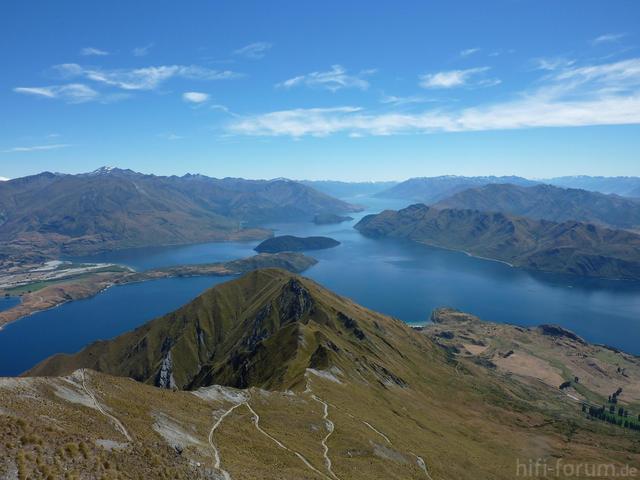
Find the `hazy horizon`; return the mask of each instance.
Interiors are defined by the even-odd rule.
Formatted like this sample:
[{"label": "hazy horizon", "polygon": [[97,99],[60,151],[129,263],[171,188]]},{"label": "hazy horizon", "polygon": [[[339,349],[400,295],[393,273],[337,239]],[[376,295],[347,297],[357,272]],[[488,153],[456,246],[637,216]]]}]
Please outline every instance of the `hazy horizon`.
[{"label": "hazy horizon", "polygon": [[[414,175],[407,177],[379,179],[344,179],[327,177],[325,178],[296,178],[284,176],[258,177],[231,175],[224,176],[193,171],[178,173],[161,174],[151,171],[141,171],[135,170],[126,166],[118,167],[110,165],[103,165],[94,170],[62,171],[45,170],[57,174],[73,175],[88,174],[106,168],[115,168],[125,170],[131,170],[137,173],[146,175],[165,176],[170,176],[203,175],[213,178],[240,178],[248,180],[271,180],[284,179],[299,182],[324,182],[363,183],[399,183],[410,179],[419,178],[454,177],[518,177],[536,181],[567,177],[567,178],[578,177],[603,178],[639,178],[639,175],[587,175],[579,173],[568,175],[563,175],[544,177],[528,177],[514,173],[510,174],[503,174],[487,173],[475,175],[454,174],[449,173],[434,175]],[[0,176],[0,181],[6,181],[22,177],[16,177],[12,178]],[[27,174],[23,176],[28,176],[45,172],[45,171]]]}]

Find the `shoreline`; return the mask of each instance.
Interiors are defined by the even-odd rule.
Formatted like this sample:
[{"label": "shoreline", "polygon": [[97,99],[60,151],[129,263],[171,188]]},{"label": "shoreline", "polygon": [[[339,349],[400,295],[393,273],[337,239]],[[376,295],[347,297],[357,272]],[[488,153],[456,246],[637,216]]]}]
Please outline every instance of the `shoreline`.
[{"label": "shoreline", "polygon": [[288,253],[260,254],[251,257],[223,262],[208,264],[199,264],[181,265],[144,271],[102,272],[78,279],[71,279],[67,282],[57,282],[31,293],[20,295],[12,295],[20,298],[20,302],[16,305],[0,312],[0,332],[8,325],[38,313],[56,308],[70,302],[88,299],[96,296],[112,287],[163,279],[173,278],[202,276],[221,277],[233,277],[260,268],[282,268],[297,273],[301,273],[317,263],[315,259],[300,253]]},{"label": "shoreline", "polygon": [[453,252],[463,253],[468,256],[474,258],[488,261],[497,262],[508,266],[512,268],[523,268],[525,267],[520,267],[506,261],[494,258],[486,257],[474,254],[466,250],[451,248],[438,245],[419,240],[415,240],[415,242],[429,247],[436,248]]}]

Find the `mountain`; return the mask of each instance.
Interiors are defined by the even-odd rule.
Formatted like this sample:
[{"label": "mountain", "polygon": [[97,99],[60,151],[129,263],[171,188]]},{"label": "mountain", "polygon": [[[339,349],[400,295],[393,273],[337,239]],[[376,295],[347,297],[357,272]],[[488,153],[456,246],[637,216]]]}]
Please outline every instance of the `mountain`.
[{"label": "mountain", "polygon": [[627,177],[621,176],[615,177],[589,176],[582,175],[578,176],[568,176],[558,177],[541,180],[542,182],[553,185],[568,188],[575,188],[599,192],[607,194],[614,194],[629,197],[640,197],[640,177]]},{"label": "mountain", "polygon": [[[327,368],[332,358],[353,339],[358,346],[368,335],[382,335],[382,331],[363,330],[353,317],[355,313],[353,306],[310,281],[277,269],[262,269],[211,289],[180,309],[110,341],[96,342],[75,355],[56,355],[34,367],[28,375],[53,375],[68,374],[79,368],[89,368],[111,374],[130,377],[142,382],[165,388],[194,389],[215,384],[244,388],[251,386],[286,389],[302,382],[307,368]],[[372,375],[382,375],[375,366],[364,364],[360,368],[369,370]]]},{"label": "mountain", "polygon": [[301,180],[300,183],[304,184],[328,195],[339,198],[347,198],[372,195],[392,187],[398,183],[394,181],[351,182],[327,180]]},{"label": "mountain", "polygon": [[605,226],[634,229],[640,227],[640,202],[615,195],[607,195],[580,189],[568,189],[547,185],[538,185],[527,187],[505,184],[492,184],[481,187],[464,190],[435,204],[437,208],[469,209],[504,213],[538,219],[544,219],[559,222],[574,220],[582,222],[590,222]]},{"label": "mountain", "polygon": [[483,186],[489,184],[498,183],[502,184],[507,183],[524,186],[535,185],[537,182],[514,176],[506,176],[498,177],[492,176],[470,177],[447,175],[447,176],[411,178],[379,193],[375,196],[402,199],[429,204],[437,202],[465,189]]},{"label": "mountain", "polygon": [[[281,270],[259,270],[210,290],[177,311],[118,338],[92,345],[76,355],[61,355],[44,362],[30,373],[67,376],[0,379],[2,402],[0,436],[0,475],[8,471],[25,478],[79,476],[83,473],[99,478],[254,479],[421,479],[438,478],[511,480],[518,465],[541,459],[555,465],[560,451],[567,462],[612,464],[619,468],[640,465],[636,432],[588,419],[576,402],[547,384],[526,385],[471,359],[457,356],[424,334],[395,319],[367,309],[329,291],[310,280]],[[89,367],[138,379],[141,383],[78,367]],[[188,392],[152,386],[187,388]]]},{"label": "mountain", "polygon": [[284,235],[267,239],[260,243],[254,250],[267,253],[290,252],[326,249],[338,246],[341,243],[329,237],[316,236],[312,237],[299,237],[288,235]]},{"label": "mountain", "polygon": [[242,239],[268,238],[270,232],[260,228],[246,228],[266,222],[313,218],[314,214],[355,211],[356,207],[289,180],[249,180],[229,178],[219,179],[198,175],[164,177],[137,173],[129,170],[103,168],[89,174],[69,175],[46,173],[0,183],[0,244],[5,252],[16,255],[38,252],[53,255],[76,255],[121,248]]},{"label": "mountain", "polygon": [[366,216],[354,227],[364,235],[376,238],[387,237],[408,239],[433,246],[463,251],[475,255],[507,262],[515,266],[538,270],[599,277],[640,280],[640,235],[622,230],[614,230],[576,221],[554,222],[507,215],[502,213],[488,213],[475,210],[441,209],[417,204],[398,211],[387,210],[379,214]]}]

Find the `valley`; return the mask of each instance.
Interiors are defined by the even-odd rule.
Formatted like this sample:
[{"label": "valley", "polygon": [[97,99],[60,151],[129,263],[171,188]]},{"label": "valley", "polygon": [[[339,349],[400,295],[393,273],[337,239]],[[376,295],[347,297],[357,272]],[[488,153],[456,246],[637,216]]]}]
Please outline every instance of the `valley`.
[{"label": "valley", "polygon": [[[469,257],[461,253],[433,248],[407,241],[369,239],[352,228],[364,216],[390,208],[400,209],[405,202],[359,196],[356,201],[367,206],[366,210],[353,216],[355,220],[337,225],[316,225],[309,221],[266,224],[276,235],[291,234],[302,237],[327,236],[340,241],[341,245],[332,249],[309,252],[318,262],[304,273],[340,294],[345,295],[368,307],[396,317],[413,325],[425,324],[432,310],[445,305],[452,306],[498,322],[530,326],[548,322],[558,323],[591,341],[611,345],[638,355],[640,332],[635,320],[640,309],[640,284],[526,271],[495,262]],[[210,286],[227,278],[206,276],[152,280],[137,284],[116,285],[90,298],[65,303],[57,308],[37,313],[6,326],[0,333],[0,375],[17,375],[47,356],[57,352],[75,352],[93,340],[110,338],[177,307]],[[222,263],[255,255],[256,242],[215,242],[195,245],[122,250],[73,259],[75,263],[124,265],[138,272],[163,269],[173,266]],[[38,332],[49,341],[41,341],[33,332]],[[6,309],[0,315],[13,315]]]},{"label": "valley", "polygon": [[563,0],[392,2],[158,2],[6,1],[0,2],[0,50],[4,54],[0,98],[0,480],[604,480],[640,478],[640,29],[640,2]]}]

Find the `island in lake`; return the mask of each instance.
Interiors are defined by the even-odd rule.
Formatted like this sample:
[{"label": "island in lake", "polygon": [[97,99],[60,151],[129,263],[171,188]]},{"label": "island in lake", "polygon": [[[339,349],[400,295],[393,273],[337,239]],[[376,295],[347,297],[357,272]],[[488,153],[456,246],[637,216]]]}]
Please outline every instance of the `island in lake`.
[{"label": "island in lake", "polygon": [[328,237],[317,236],[307,237],[299,237],[287,235],[270,238],[259,244],[254,250],[263,253],[269,253],[290,252],[312,250],[316,250],[332,248],[340,245],[340,242]]}]

